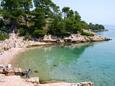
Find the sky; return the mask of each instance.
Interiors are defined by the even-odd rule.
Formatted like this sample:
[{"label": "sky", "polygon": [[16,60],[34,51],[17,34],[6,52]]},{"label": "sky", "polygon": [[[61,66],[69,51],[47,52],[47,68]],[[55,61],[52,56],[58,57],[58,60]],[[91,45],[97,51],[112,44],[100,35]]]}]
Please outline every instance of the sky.
[{"label": "sky", "polygon": [[63,8],[64,6],[68,6],[75,11],[78,11],[82,18],[82,20],[85,20],[87,22],[97,23],[107,25],[115,25],[115,0],[53,0],[53,2],[57,4],[59,6],[61,7],[59,8]]}]

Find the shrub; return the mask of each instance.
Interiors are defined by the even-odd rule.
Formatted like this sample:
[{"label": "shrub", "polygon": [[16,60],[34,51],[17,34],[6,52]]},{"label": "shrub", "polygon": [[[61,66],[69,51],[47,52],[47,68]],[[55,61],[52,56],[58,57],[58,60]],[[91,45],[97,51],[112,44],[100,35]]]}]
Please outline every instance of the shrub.
[{"label": "shrub", "polygon": [[38,29],[36,30],[34,30],[33,35],[33,37],[40,38],[38,37],[42,37],[46,34],[45,31],[40,29],[41,30]]},{"label": "shrub", "polygon": [[26,34],[26,32],[24,28],[20,28],[19,31],[19,35],[21,36],[25,36]]},{"label": "shrub", "polygon": [[4,33],[1,33],[0,31],[0,40],[4,40],[9,37],[8,36],[8,35]]},{"label": "shrub", "polygon": [[93,36],[95,35],[89,32],[85,32],[83,31],[82,30],[81,35],[89,36]]}]

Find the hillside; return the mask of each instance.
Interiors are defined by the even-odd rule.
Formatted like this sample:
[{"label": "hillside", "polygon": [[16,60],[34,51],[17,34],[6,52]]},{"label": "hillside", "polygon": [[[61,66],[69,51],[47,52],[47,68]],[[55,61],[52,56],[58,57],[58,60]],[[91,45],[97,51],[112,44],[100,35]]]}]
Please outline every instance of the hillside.
[{"label": "hillside", "polygon": [[[70,34],[75,34],[79,33],[83,35],[90,36],[94,35],[89,32],[84,32],[84,30],[95,31],[101,31],[105,29],[103,25],[97,24],[93,24],[91,23],[89,24],[83,20],[81,20],[81,17],[77,11],[73,11],[71,8],[67,7],[65,7],[61,10],[59,10],[59,6],[58,6],[53,2],[50,0],[41,0],[43,1],[33,0],[33,3],[32,0],[21,1],[19,0],[2,0],[0,6],[1,13],[0,14],[1,15],[0,20],[0,39],[3,40],[8,37],[9,33],[13,32],[13,31],[17,33],[21,36],[25,36],[25,38],[30,39],[43,37],[45,35],[51,34],[51,35],[63,38],[64,37],[72,35]],[[33,5],[34,3],[34,7]]]}]

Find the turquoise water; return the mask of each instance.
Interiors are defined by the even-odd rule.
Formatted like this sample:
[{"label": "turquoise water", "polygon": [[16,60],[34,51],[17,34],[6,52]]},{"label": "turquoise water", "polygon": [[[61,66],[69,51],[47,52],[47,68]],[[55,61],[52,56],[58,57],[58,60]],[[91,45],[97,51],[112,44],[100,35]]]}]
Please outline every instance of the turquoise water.
[{"label": "turquoise water", "polygon": [[[30,67],[33,71],[33,76],[37,75],[38,76],[39,76],[41,80],[63,80],[69,82],[77,82],[86,81],[90,81],[94,82],[94,85],[97,86],[115,86],[115,27],[109,26],[110,27],[105,27],[109,29],[109,31],[108,32],[98,33],[112,38],[112,39],[113,40],[104,42],[92,43],[80,44],[64,46],[55,45],[55,46],[44,47],[33,49],[24,53],[20,55],[20,58],[18,58],[15,64],[18,66],[25,67],[23,68]],[[35,72],[36,70],[36,74]]]}]

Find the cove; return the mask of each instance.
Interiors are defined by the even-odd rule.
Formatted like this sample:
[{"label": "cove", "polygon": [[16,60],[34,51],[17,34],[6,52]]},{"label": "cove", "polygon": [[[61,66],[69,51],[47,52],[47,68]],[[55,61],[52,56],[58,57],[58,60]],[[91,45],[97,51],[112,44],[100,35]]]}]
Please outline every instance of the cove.
[{"label": "cove", "polygon": [[97,33],[106,36],[110,37],[113,39],[110,41],[93,43],[77,44],[67,45],[63,46],[57,45],[46,47],[40,47],[33,49],[21,54],[17,60],[15,61],[15,65],[21,67],[26,68],[28,67],[32,69],[33,70],[32,75],[33,76],[39,76],[41,80],[61,80],[69,82],[73,82],[90,81],[94,82],[94,86],[115,86],[115,27],[113,26],[106,26],[107,30],[108,29],[110,30],[106,32]]}]

